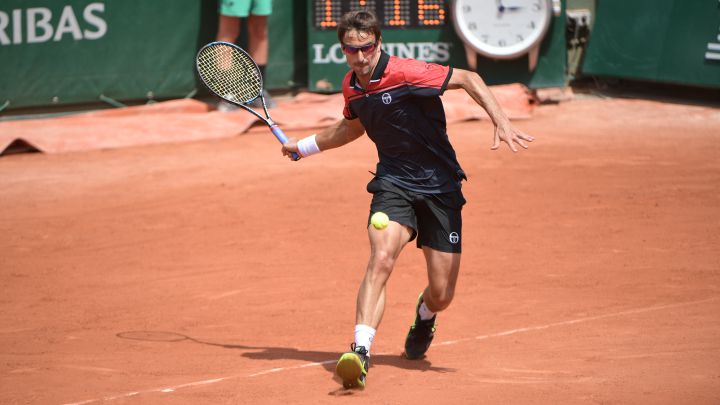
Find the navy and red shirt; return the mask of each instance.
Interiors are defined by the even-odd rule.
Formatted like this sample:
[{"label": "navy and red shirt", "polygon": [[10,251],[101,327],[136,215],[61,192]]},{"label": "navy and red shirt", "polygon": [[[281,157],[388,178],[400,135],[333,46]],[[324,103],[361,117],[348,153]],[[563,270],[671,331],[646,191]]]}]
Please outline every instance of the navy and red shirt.
[{"label": "navy and red shirt", "polygon": [[423,193],[445,193],[459,190],[465,175],[459,164],[446,132],[446,119],[440,95],[444,93],[452,74],[452,67],[410,59],[399,58],[382,52],[367,89],[361,88],[353,71],[347,72],[342,85],[345,102],[343,113],[346,120],[360,119],[368,135],[377,147],[379,160],[375,175],[405,189]]}]

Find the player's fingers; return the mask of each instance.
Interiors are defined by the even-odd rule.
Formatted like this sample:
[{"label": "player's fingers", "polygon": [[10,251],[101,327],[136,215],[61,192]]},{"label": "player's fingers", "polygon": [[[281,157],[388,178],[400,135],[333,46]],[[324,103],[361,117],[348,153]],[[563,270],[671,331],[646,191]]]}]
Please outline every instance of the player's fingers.
[{"label": "player's fingers", "polygon": [[286,156],[291,160],[293,159],[292,154],[289,150],[282,146],[281,151],[284,156]]},{"label": "player's fingers", "polygon": [[500,139],[497,133],[497,131],[494,136],[493,146],[492,144],[491,149],[492,150],[496,150],[499,148],[501,141],[500,143]]},{"label": "player's fingers", "polygon": [[523,132],[522,132],[518,134],[518,138],[530,142],[534,141],[535,139],[534,137],[527,134]]},{"label": "player's fingers", "polygon": [[528,147],[523,141],[520,137],[516,137],[518,138],[514,138],[513,141],[518,144],[525,149],[529,148]]},{"label": "player's fingers", "polygon": [[507,138],[503,138],[502,140],[507,143],[508,147],[514,152],[517,152],[517,150],[516,146],[515,146],[512,138],[508,139]]},{"label": "player's fingers", "polygon": [[535,138],[532,136],[522,132],[521,131],[518,135],[519,138],[524,140],[530,142],[534,141]]}]

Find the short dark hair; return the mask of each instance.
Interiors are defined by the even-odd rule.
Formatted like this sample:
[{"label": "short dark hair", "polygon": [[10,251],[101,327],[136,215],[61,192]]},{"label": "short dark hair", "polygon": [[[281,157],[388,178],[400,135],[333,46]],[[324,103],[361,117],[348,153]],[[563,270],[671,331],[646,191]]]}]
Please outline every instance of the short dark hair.
[{"label": "short dark hair", "polygon": [[344,14],[341,18],[338,24],[337,31],[339,41],[342,43],[345,35],[348,31],[355,30],[361,33],[370,33],[374,34],[376,41],[381,39],[381,34],[380,25],[374,13],[366,10],[356,10]]}]

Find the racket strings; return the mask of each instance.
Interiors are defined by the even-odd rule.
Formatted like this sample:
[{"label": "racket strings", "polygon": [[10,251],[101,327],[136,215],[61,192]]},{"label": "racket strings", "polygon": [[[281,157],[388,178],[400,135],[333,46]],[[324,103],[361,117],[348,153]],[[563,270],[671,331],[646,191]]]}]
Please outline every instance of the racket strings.
[{"label": "racket strings", "polygon": [[230,46],[220,44],[204,48],[198,56],[197,63],[198,72],[208,87],[215,93],[229,101],[244,103],[254,100],[260,95],[262,87],[262,78],[256,65],[248,55]]}]

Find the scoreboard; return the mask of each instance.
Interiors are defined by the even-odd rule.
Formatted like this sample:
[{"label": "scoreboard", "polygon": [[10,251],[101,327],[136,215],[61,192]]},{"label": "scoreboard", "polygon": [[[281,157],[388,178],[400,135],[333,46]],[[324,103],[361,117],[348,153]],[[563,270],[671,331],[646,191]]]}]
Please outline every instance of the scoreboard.
[{"label": "scoreboard", "polygon": [[334,0],[314,0],[313,12],[314,20],[313,25],[315,29],[335,29],[341,16],[347,12],[359,9],[366,9],[374,12],[382,24],[382,29],[424,28],[444,26],[447,19],[447,8],[444,0],[352,0],[348,1]]},{"label": "scoreboard", "polygon": [[[464,69],[468,69],[468,56],[463,43],[456,34],[453,19],[450,13],[452,0],[307,0],[307,21],[308,89],[317,92],[339,92],[343,76],[349,69],[337,37],[337,26],[342,15],[349,11],[364,9],[372,11],[377,17],[381,25],[383,50],[391,55],[421,60]],[[499,61],[476,57],[477,70],[488,84],[499,84],[519,82],[533,88],[564,86],[566,81],[565,70],[566,61],[565,18],[563,14],[555,17],[539,56],[537,67],[534,72],[528,72],[528,58],[506,61]]]},{"label": "scoreboard", "polygon": [[342,79],[349,69],[337,38],[337,26],[342,15],[350,11],[364,9],[371,11],[376,15],[381,26],[384,51],[395,56],[419,59],[441,64],[461,67],[466,66],[463,45],[455,34],[449,14],[449,0],[310,0],[308,4],[308,54],[309,58],[308,83],[310,91],[327,92],[339,92]]}]

